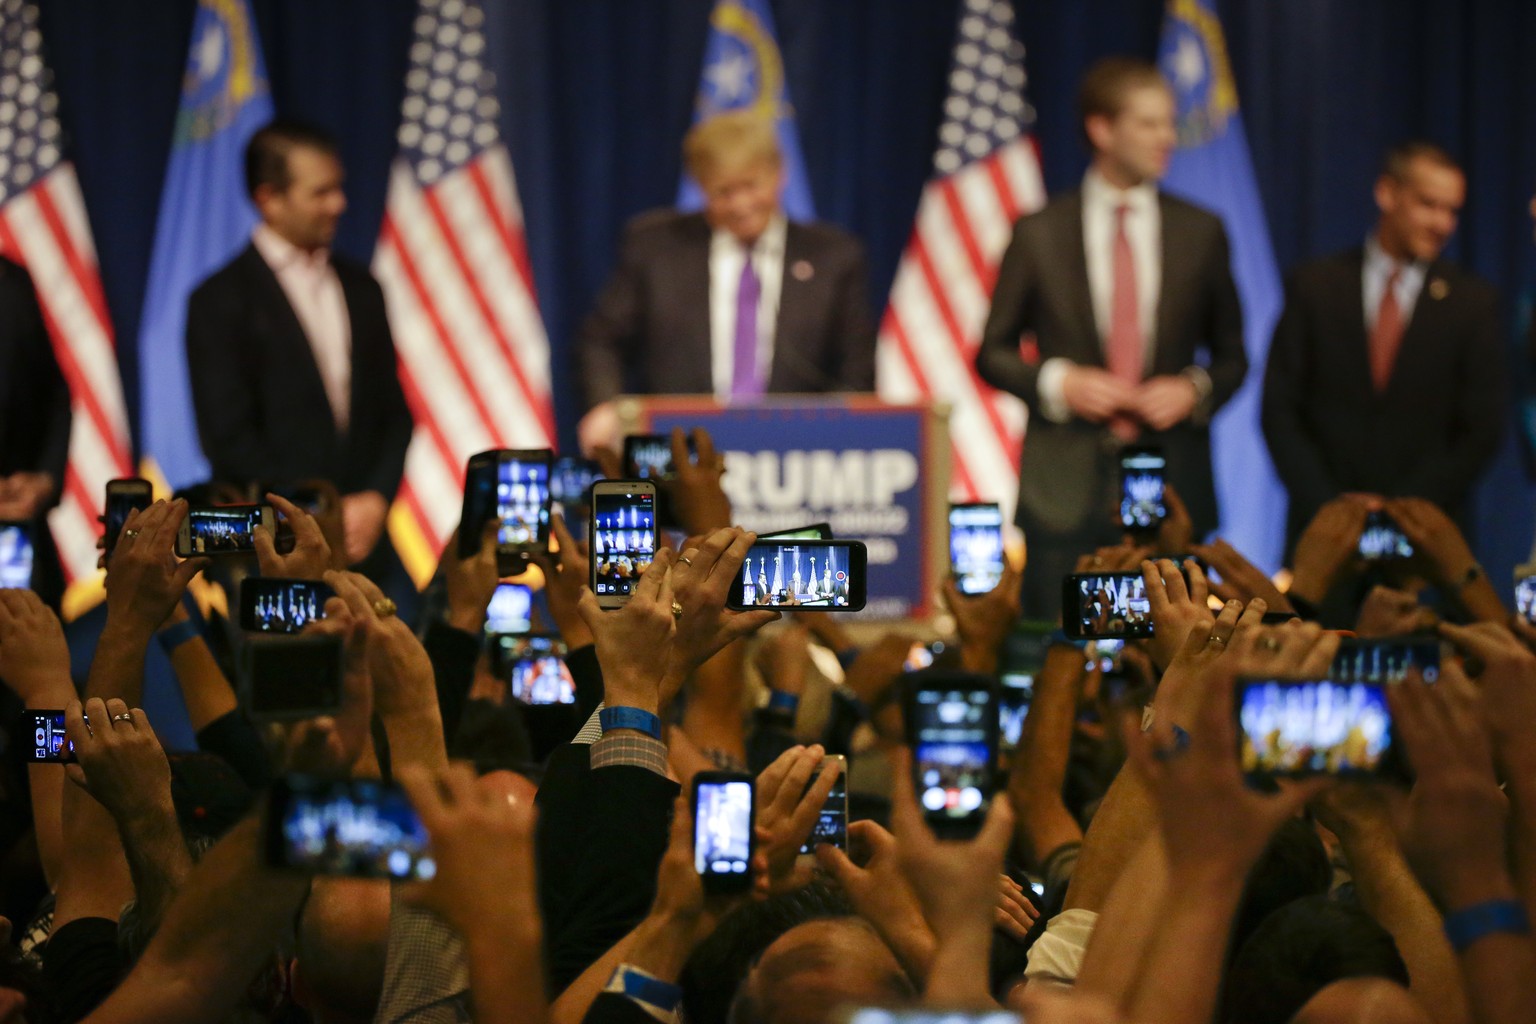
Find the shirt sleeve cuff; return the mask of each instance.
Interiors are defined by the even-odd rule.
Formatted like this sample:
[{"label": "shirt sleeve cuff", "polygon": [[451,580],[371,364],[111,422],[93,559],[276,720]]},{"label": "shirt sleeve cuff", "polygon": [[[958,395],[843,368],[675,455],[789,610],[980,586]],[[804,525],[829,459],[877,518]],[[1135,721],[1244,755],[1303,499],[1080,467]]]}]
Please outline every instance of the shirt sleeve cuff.
[{"label": "shirt sleeve cuff", "polygon": [[1037,375],[1036,386],[1039,399],[1037,411],[1048,420],[1058,423],[1066,423],[1072,419],[1072,411],[1064,396],[1064,378],[1074,365],[1071,360],[1061,357],[1051,357],[1042,363]]},{"label": "shirt sleeve cuff", "polygon": [[629,766],[643,768],[663,777],[667,777],[668,765],[666,745],[659,739],[631,730],[623,730],[604,734],[602,738],[592,744],[589,763],[592,770],[615,766]]}]

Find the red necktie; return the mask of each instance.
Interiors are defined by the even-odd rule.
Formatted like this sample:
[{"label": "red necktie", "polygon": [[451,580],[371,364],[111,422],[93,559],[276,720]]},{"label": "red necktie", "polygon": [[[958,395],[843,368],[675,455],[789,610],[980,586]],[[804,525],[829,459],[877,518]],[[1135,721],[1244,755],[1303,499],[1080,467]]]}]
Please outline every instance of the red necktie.
[{"label": "red necktie", "polygon": [[1369,341],[1369,358],[1373,385],[1378,393],[1384,392],[1389,383],[1404,331],[1404,322],[1395,291],[1401,271],[1395,267],[1387,279]]},{"label": "red necktie", "polygon": [[[1134,257],[1125,228],[1125,219],[1130,211],[1127,205],[1121,204],[1115,210],[1115,233],[1112,252],[1112,282],[1110,327],[1107,342],[1106,361],[1109,372],[1130,384],[1139,384],[1143,377],[1144,356]],[[1111,429],[1123,440],[1133,440],[1139,435],[1139,425],[1129,416],[1116,416],[1110,422]]]}]

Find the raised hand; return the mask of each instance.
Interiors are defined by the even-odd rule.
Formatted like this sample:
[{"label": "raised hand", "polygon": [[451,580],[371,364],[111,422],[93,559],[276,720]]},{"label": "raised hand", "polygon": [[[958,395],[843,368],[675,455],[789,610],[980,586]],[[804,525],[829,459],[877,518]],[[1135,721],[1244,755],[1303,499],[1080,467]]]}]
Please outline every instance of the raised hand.
[{"label": "raised hand", "polygon": [[673,553],[662,547],[640,577],[628,602],[616,611],[604,612],[590,588],[584,587],[579,605],[580,614],[592,633],[604,678],[605,702],[610,707],[623,706],[634,707],[656,714],[661,706],[661,688],[675,654],[674,647],[678,616],[674,614]]},{"label": "raised hand", "polygon": [[468,558],[458,557],[458,532],[462,525],[450,536],[441,558],[447,601],[446,622],[453,628],[478,636],[485,625],[486,610],[500,580],[497,566],[496,537],[499,524],[493,517],[483,525],[478,550]]},{"label": "raised hand", "polygon": [[671,574],[677,603],[680,609],[673,659],[668,675],[668,688],[679,686],[689,673],[733,641],[749,635],[781,616],[774,610],[733,611],[725,608],[726,597],[734,581],[739,577],[747,554],[757,535],[735,528],[714,530],[696,546],[687,547],[676,559]]},{"label": "raised hand", "polygon": [[670,438],[675,476],[667,485],[674,509],[684,530],[691,535],[702,535],[711,531],[727,527],[731,524],[731,505],[720,483],[725,470],[722,457],[716,453],[711,437],[702,427],[692,431],[697,460],[689,459],[687,440],[681,427],[674,427]]},{"label": "raised hand", "polygon": [[20,589],[0,589],[0,677],[30,708],[47,706],[46,694],[64,689],[72,692],[68,646],[59,620],[33,591]]},{"label": "raised hand", "polygon": [[946,604],[954,617],[961,644],[962,659],[967,670],[989,674],[995,671],[1001,646],[1021,613],[1020,587],[1023,571],[1007,563],[998,583],[986,594],[971,596],[961,595],[953,577],[944,581],[942,590]]},{"label": "raised hand", "polygon": [[174,553],[176,536],[190,509],[184,498],[168,502],[161,499],[145,509],[132,511],[127,518],[109,564],[106,580],[108,618],[110,623],[132,628],[147,635],[157,629],[183,595],[190,580],[211,563],[203,556],[179,562]]},{"label": "raised hand", "polygon": [[1293,556],[1293,580],[1290,593],[1314,605],[1320,603],[1338,579],[1356,560],[1360,538],[1368,514],[1379,504],[1379,500],[1359,494],[1344,494],[1331,500],[1322,506],[1298,539]]},{"label": "raised hand", "polygon": [[[758,849],[766,858],[767,873],[761,884],[768,893],[785,892],[809,883],[812,873],[810,865],[798,862],[799,851],[811,835],[827,797],[841,772],[838,762],[824,760],[824,750],[818,744],[810,747],[793,747],[783,753],[759,775],[756,784]],[[815,782],[807,787],[812,775],[820,767],[820,773]]]},{"label": "raised hand", "polygon": [[1245,603],[1255,598],[1262,599],[1271,612],[1294,612],[1290,602],[1269,577],[1251,563],[1224,539],[1217,538],[1209,544],[1193,546],[1190,550],[1203,559],[1221,579],[1220,584],[1208,580],[1212,593],[1222,600],[1238,600]]},{"label": "raised hand", "polygon": [[258,527],[254,536],[254,544],[262,576],[319,580],[333,565],[333,552],[318,520],[303,509],[277,494],[269,493],[265,496],[268,503],[286,519],[294,535],[295,543],[293,550],[285,554],[277,552],[273,532],[264,527]]},{"label": "raised hand", "polygon": [[585,548],[573,539],[562,516],[557,512],[551,516],[551,527],[559,549],[557,554],[544,551],[534,553],[533,558],[544,574],[546,600],[555,625],[571,650],[591,644],[593,637],[579,611],[581,595],[589,580],[590,564]]},{"label": "raised hand", "polygon": [[1142,561],[1141,568],[1154,626],[1153,634],[1148,640],[1148,649],[1155,664],[1165,668],[1171,663],[1196,622],[1209,620],[1208,585],[1203,572],[1195,561],[1186,559],[1185,566],[1189,575],[1188,585],[1179,568],[1172,560],[1164,559],[1157,562]]},{"label": "raised hand", "polygon": [[373,686],[369,668],[369,620],[354,617],[346,601],[337,596],[326,603],[326,617],[306,627],[304,634],[341,636],[344,647],[342,682],[342,706],[335,715],[319,717],[296,724],[287,735],[283,770],[314,775],[340,777],[348,774],[367,746],[373,705]]},{"label": "raised hand", "polygon": [[79,761],[65,767],[68,779],[91,793],[120,823],[166,813],[172,806],[170,764],[145,712],[138,708],[131,709],[120,699],[91,698],[83,705],[76,699],[65,708],[65,729]]}]

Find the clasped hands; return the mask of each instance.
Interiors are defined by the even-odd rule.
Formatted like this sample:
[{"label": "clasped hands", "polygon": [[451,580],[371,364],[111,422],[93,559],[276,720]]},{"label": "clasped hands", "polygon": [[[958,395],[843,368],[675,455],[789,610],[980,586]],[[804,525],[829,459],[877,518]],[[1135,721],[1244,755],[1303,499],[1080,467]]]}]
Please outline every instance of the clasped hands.
[{"label": "clasped hands", "polygon": [[1199,394],[1194,381],[1184,375],[1163,375],[1150,377],[1133,384],[1099,367],[1073,365],[1062,378],[1062,395],[1074,414],[1091,422],[1103,422],[1118,416],[1129,416],[1154,431],[1165,430],[1189,418],[1198,404]]}]

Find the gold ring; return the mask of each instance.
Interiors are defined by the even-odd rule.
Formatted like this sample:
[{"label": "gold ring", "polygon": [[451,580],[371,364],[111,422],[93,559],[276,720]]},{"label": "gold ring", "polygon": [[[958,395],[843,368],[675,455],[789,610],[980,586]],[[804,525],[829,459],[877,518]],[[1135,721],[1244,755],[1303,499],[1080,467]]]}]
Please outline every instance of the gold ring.
[{"label": "gold ring", "polygon": [[680,603],[674,600],[672,603],[671,611],[675,620],[680,620],[684,610]]},{"label": "gold ring", "polygon": [[685,555],[679,555],[678,561],[686,565],[692,566],[694,561]]},{"label": "gold ring", "polygon": [[372,607],[377,617],[381,619],[395,615],[397,611],[397,605],[393,600],[387,597],[383,597],[373,602]]},{"label": "gold ring", "polygon": [[131,539],[139,535],[142,530],[136,529],[125,529],[122,534],[123,536]]},{"label": "gold ring", "polygon": [[1224,646],[1228,642],[1227,639],[1216,634],[1211,634],[1208,639],[1208,644],[1214,644],[1218,643]]}]

